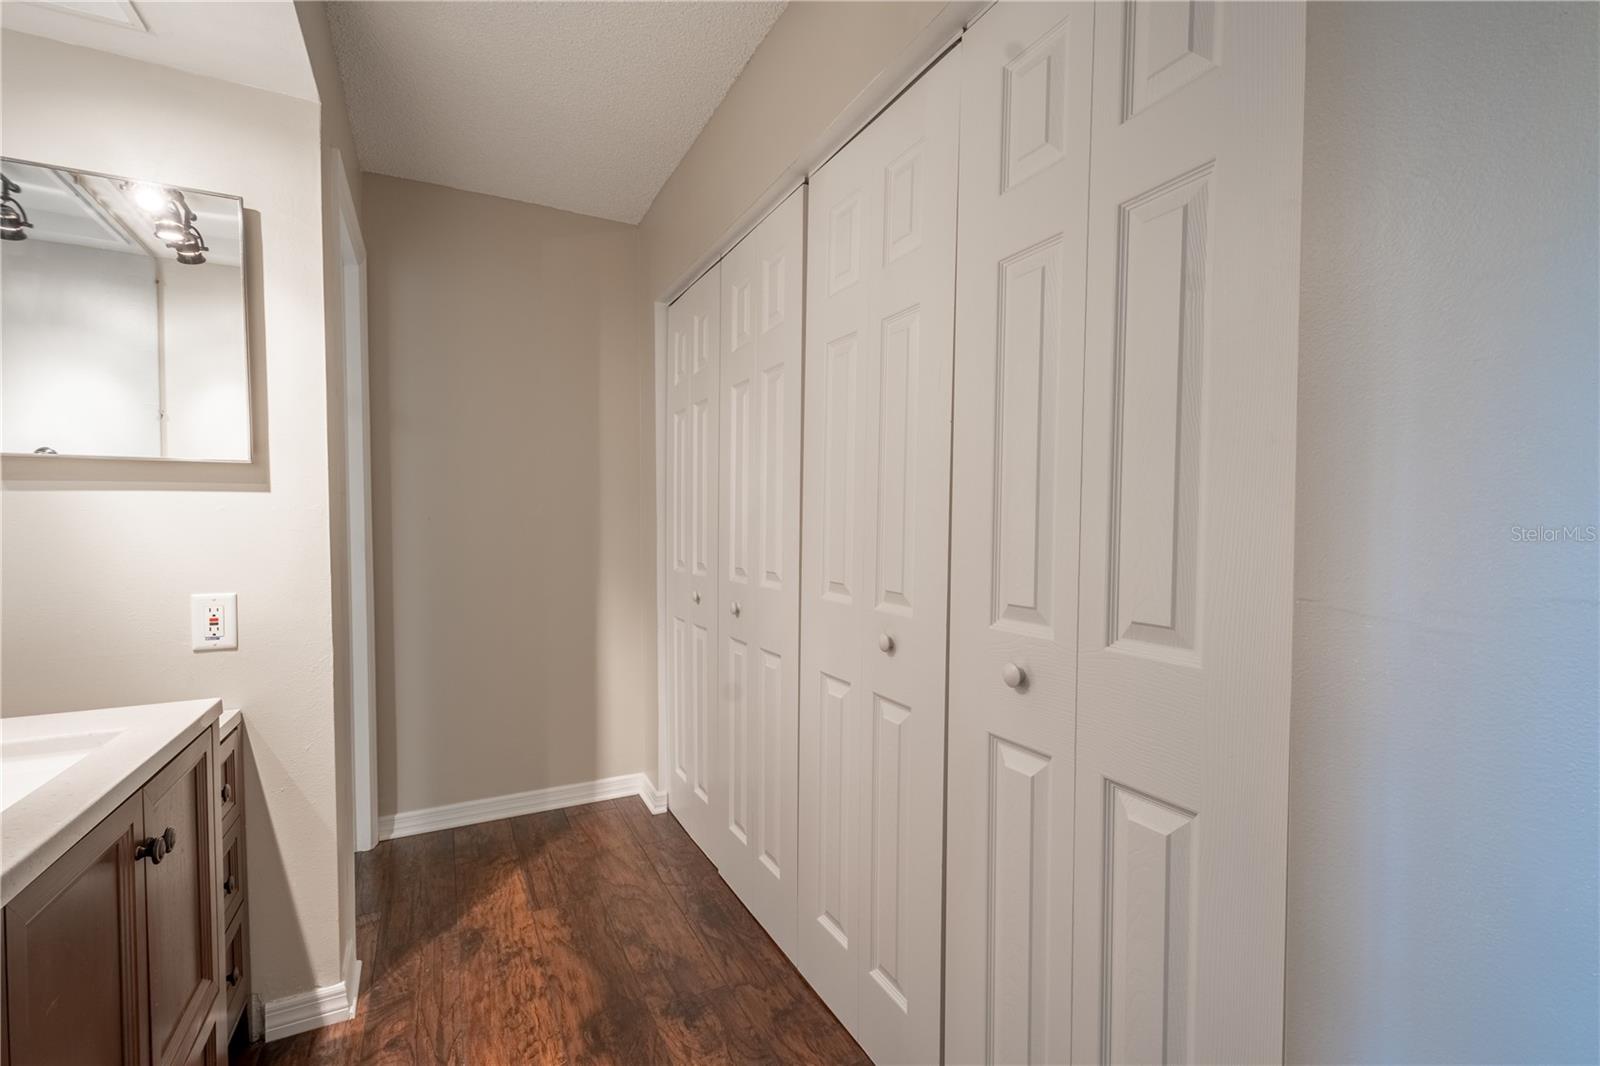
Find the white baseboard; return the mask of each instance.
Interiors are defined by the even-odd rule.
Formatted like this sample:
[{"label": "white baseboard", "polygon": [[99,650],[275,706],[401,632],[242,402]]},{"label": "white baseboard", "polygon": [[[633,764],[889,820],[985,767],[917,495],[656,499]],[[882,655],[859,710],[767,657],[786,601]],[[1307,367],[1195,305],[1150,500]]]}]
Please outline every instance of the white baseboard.
[{"label": "white baseboard", "polygon": [[264,1039],[270,1042],[321,1027],[346,1021],[353,1017],[355,1012],[361,965],[358,959],[353,965],[349,979],[264,1003]]},{"label": "white baseboard", "polygon": [[379,820],[380,839],[392,839],[622,797],[637,795],[654,814],[664,813],[667,809],[666,794],[657,789],[646,773],[633,773],[597,780],[475,800],[383,816]]},{"label": "white baseboard", "polygon": [[345,948],[341,970],[349,1004],[349,1017],[354,1018],[358,1007],[363,962],[356,957],[356,943],[353,929],[352,934]]},{"label": "white baseboard", "polygon": [[668,810],[668,794],[665,790],[657,789],[652,781],[646,775],[640,774],[642,780],[639,795],[652,814],[665,814]]}]

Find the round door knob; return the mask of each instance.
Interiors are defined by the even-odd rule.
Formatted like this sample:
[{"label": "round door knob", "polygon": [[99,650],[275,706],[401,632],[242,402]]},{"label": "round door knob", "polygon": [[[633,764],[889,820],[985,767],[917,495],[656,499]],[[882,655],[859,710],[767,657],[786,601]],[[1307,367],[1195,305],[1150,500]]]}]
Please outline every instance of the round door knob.
[{"label": "round door knob", "polygon": [[1002,670],[1002,679],[1007,686],[1015,689],[1020,687],[1026,682],[1026,674],[1024,670],[1014,663],[1006,663]]},{"label": "round door knob", "polygon": [[692,602],[695,604],[699,604],[701,601],[701,595],[697,592],[693,592],[691,595]]},{"label": "round door knob", "polygon": [[895,644],[894,638],[885,631],[879,635],[877,643],[880,650],[885,653],[889,653],[893,651]]},{"label": "round door knob", "polygon": [[741,608],[738,602],[730,602],[729,610],[732,617],[739,617],[741,613]]}]

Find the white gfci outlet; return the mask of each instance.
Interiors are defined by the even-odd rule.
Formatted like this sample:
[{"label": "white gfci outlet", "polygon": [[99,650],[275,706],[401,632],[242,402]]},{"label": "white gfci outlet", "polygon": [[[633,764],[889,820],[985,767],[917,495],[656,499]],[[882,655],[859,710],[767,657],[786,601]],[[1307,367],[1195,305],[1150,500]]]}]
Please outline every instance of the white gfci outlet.
[{"label": "white gfci outlet", "polygon": [[237,595],[233,593],[219,594],[194,594],[191,598],[191,630],[193,651],[231,650],[238,648],[237,619]]}]

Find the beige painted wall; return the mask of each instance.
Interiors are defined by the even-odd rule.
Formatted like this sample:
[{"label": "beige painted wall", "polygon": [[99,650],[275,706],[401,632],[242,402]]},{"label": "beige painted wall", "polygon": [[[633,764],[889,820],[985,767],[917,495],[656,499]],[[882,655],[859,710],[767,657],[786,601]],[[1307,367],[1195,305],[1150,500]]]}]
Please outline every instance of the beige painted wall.
[{"label": "beige painted wall", "polygon": [[1600,524],[1600,11],[1592,3],[1319,3],[1308,14],[1284,1055],[1289,1062],[1595,1062],[1600,1055],[1600,548],[1591,538],[1544,540],[1517,530],[1575,527],[1580,538]]},{"label": "beige painted wall", "polygon": [[[363,226],[369,254],[378,620],[380,810],[387,814],[628,772],[656,774],[655,485],[652,301],[702,257],[940,13],[943,3],[823,3],[790,4],[637,228],[377,175],[365,175]],[[424,229],[421,217],[448,220]]]},{"label": "beige painted wall", "polygon": [[935,2],[837,2],[809,0],[790,4],[768,34],[641,221],[646,253],[646,290],[649,299],[660,299],[706,253],[779,176],[825,133],[835,118],[929,26],[946,5]]},{"label": "beige painted wall", "polygon": [[638,544],[654,513],[642,511],[640,407],[651,388],[639,309],[644,301],[636,227],[370,173],[364,179],[363,229],[368,249],[379,687],[380,809],[389,814],[650,769],[647,757],[655,728],[654,681],[640,651],[654,637],[647,593],[655,578]]},{"label": "beige painted wall", "polygon": [[[333,695],[318,116],[316,104],[8,32],[0,46],[0,150],[8,155],[240,194],[246,211],[256,462],[244,465],[6,459],[0,511],[0,598],[3,602],[0,703],[6,715],[217,696],[245,708],[251,765],[249,856],[254,985],[268,999],[335,982],[340,976],[338,805]],[[197,655],[189,647],[188,597],[192,592],[238,592],[240,649]]]}]

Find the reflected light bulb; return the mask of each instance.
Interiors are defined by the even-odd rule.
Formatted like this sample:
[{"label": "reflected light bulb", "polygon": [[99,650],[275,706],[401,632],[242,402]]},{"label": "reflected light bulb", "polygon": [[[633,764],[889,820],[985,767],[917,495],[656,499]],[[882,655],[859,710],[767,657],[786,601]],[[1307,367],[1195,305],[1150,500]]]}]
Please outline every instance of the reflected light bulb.
[{"label": "reflected light bulb", "polygon": [[143,210],[149,214],[157,214],[167,209],[171,202],[172,198],[169,192],[161,187],[149,184],[141,184],[134,187],[134,202]]}]

